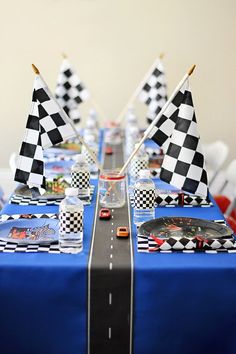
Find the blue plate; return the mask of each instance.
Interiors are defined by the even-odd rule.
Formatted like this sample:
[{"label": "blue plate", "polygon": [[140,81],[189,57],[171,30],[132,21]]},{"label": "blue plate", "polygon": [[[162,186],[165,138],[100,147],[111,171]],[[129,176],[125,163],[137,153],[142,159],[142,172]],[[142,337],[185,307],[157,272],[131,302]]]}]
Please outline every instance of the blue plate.
[{"label": "blue plate", "polygon": [[24,219],[10,220],[0,223],[0,240],[10,242],[21,244],[49,244],[53,243],[58,242],[59,220],[44,218],[34,219],[26,220]]}]

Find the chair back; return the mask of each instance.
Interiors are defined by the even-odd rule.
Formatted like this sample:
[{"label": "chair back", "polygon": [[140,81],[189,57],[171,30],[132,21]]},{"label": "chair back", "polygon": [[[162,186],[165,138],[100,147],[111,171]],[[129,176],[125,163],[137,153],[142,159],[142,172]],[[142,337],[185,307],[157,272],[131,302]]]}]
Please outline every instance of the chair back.
[{"label": "chair back", "polygon": [[207,144],[204,149],[206,161],[207,170],[209,171],[208,174],[209,184],[211,184],[215,177],[218,172],[225,162],[229,152],[229,149],[227,145],[222,141],[218,140],[210,144]]}]

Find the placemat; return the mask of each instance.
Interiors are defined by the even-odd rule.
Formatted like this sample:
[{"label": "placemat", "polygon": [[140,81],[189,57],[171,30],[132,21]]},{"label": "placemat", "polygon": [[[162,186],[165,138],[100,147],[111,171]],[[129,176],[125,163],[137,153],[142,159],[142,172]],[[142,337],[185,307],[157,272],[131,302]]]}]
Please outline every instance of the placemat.
[{"label": "placemat", "polygon": [[58,219],[58,214],[52,213],[49,213],[45,214],[4,214],[0,215],[0,222],[6,221],[9,220],[26,219],[43,218],[47,218]]},{"label": "placemat", "polygon": [[[155,207],[163,206],[166,207],[209,207],[213,206],[213,204],[210,200],[206,199],[196,196],[192,196],[184,194],[168,193],[160,193],[156,198],[155,203]],[[133,194],[130,194],[130,202],[132,207],[134,207],[134,198]]]},{"label": "placemat", "polygon": [[21,244],[13,243],[2,241],[0,239],[0,252],[10,253],[19,252],[23,252],[28,253],[37,252],[56,253],[61,253],[59,249],[59,245],[58,244],[42,245],[25,245]]},{"label": "placemat", "polygon": [[[17,252],[24,252],[28,253],[33,252],[38,252],[57,253],[61,253],[59,249],[59,247],[58,243],[46,245],[33,244],[29,245],[13,243],[5,241],[0,240],[0,252],[12,253]],[[28,218],[26,219],[43,218],[49,218],[56,219],[58,218],[58,214],[50,213],[46,214],[11,214],[13,215],[7,214],[2,214],[0,217],[0,222],[6,221],[9,220],[15,220],[23,218],[23,219]]]}]

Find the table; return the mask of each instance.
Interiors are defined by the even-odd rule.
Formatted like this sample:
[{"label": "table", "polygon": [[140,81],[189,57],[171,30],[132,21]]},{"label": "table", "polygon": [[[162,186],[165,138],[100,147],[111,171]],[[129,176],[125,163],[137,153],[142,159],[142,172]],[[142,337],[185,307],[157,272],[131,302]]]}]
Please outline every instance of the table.
[{"label": "table", "polygon": [[[1,354],[35,354],[48,353],[53,354],[118,353],[148,354],[153,353],[167,354],[171,353],[190,354],[236,354],[236,343],[234,336],[236,325],[236,313],[234,302],[236,295],[236,254],[185,254],[181,253],[163,254],[154,253],[152,254],[138,253],[136,247],[136,230],[132,223],[132,240],[130,252],[131,261],[114,269],[114,283],[117,274],[131,271],[130,308],[130,316],[126,318],[126,323],[114,323],[112,329],[106,322],[106,318],[118,316],[124,302],[112,302],[111,307],[112,311],[101,317],[101,327],[105,322],[104,338],[90,332],[88,313],[89,264],[93,225],[91,221],[95,217],[96,201],[94,198],[92,204],[86,207],[83,252],[77,255],[51,254],[0,253],[0,295],[1,307],[0,324],[1,332],[0,336]],[[209,219],[221,219],[222,215],[217,206],[209,208],[156,208],[156,216],[188,216]],[[7,205],[3,212],[8,213],[36,213],[57,212],[57,206],[44,207]],[[130,340],[124,352],[122,330],[128,324]],[[101,260],[100,267],[109,270],[108,259]],[[125,288],[121,276],[116,288],[118,292]],[[96,339],[96,346],[90,346],[91,333]],[[110,303],[109,293],[104,298],[104,303]],[[97,181],[93,181],[95,185],[97,193]],[[115,339],[115,349],[111,344]],[[115,252],[119,256],[119,247]]]}]

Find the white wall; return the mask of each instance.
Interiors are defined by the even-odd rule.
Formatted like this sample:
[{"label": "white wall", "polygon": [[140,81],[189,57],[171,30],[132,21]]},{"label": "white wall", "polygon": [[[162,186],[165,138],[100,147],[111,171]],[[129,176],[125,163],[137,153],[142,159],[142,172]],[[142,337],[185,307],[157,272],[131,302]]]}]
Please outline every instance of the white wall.
[{"label": "white wall", "polygon": [[[66,52],[82,78],[93,93],[94,97],[109,118],[115,118],[120,111],[148,68],[160,52],[166,52],[165,63],[170,93],[185,72],[194,62],[198,66],[191,79],[191,83],[201,135],[204,141],[212,141],[216,139],[223,139],[230,145],[232,157],[236,157],[234,146],[236,106],[236,0],[144,0],[20,0],[10,1],[0,0],[0,38],[1,54],[0,77],[1,81],[0,126],[0,167],[7,167],[9,153],[19,149],[25,126],[31,99],[31,92],[34,75],[30,66],[32,62],[38,66],[50,87],[54,90],[55,82],[61,60],[61,51]],[[137,107],[141,119],[144,119],[144,107],[139,103]]]}]

